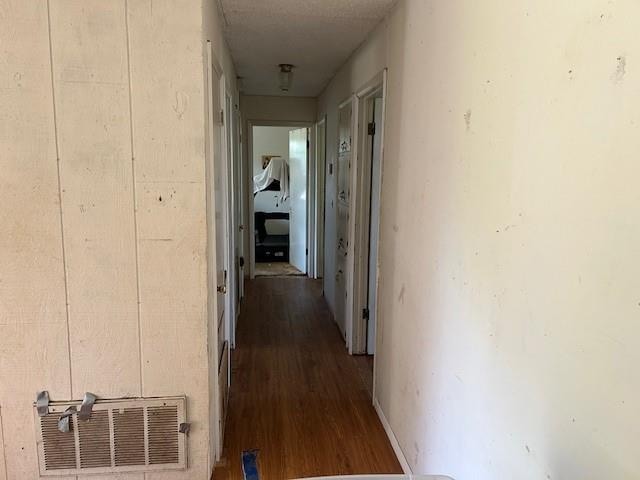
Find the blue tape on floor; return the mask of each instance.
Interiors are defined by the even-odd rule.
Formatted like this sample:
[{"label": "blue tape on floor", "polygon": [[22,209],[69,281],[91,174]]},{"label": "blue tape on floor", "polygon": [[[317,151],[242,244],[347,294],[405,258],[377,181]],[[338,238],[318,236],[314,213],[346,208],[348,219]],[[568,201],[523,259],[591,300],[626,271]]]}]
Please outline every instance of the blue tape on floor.
[{"label": "blue tape on floor", "polygon": [[258,450],[248,450],[242,452],[242,469],[243,467],[244,480],[259,480],[259,473],[257,467],[257,458]]}]

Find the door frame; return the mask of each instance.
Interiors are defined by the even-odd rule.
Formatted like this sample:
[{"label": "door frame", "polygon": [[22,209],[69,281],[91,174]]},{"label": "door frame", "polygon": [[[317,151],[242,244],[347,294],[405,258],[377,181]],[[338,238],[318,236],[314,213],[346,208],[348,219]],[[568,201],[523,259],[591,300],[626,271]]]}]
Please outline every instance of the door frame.
[{"label": "door frame", "polygon": [[[307,172],[315,168],[315,152],[311,149],[311,145],[315,145],[315,139],[314,122],[294,121],[254,120],[248,118],[246,128],[247,150],[247,157],[244,163],[246,170],[246,191],[245,198],[247,202],[249,234],[249,279],[255,279],[255,222],[253,188],[253,127],[276,127],[307,128],[309,133],[309,140]],[[308,198],[315,197],[315,185],[310,184],[309,179],[310,175],[307,173],[307,194]],[[309,217],[307,220],[307,249],[311,253],[310,245],[311,239],[318,233],[313,231],[313,235],[309,235]],[[309,254],[307,257],[307,276],[311,276],[309,269],[311,263]],[[307,206],[309,212],[309,202],[308,200]]]},{"label": "door frame", "polygon": [[[318,279],[324,277],[324,247],[325,219],[326,169],[327,142],[326,127],[326,114],[314,125],[315,135],[314,153],[316,165],[315,172],[315,200],[316,208],[311,212],[315,217],[315,228],[314,257],[314,278]],[[323,131],[322,140],[320,137],[319,132],[322,127]]]},{"label": "door frame", "polygon": [[[368,284],[369,244],[370,196],[371,161],[372,148],[367,129],[369,111],[369,104],[382,93],[382,124],[379,129],[381,137],[380,179],[382,185],[384,165],[384,140],[386,105],[387,70],[384,69],[359,89],[355,94],[354,113],[357,127],[355,131],[355,156],[356,160],[353,164],[352,179],[355,184],[353,199],[353,217],[350,221],[352,231],[354,232],[352,274],[353,279],[349,293],[353,300],[350,306],[351,326],[351,344],[349,349],[352,354],[366,354],[367,330],[367,322],[363,315],[363,309],[367,307]],[[379,313],[379,295],[380,261],[380,249],[378,247],[376,283],[376,297],[374,301],[377,313]],[[376,344],[378,336],[379,329],[376,327]],[[376,241],[380,244],[380,233]],[[375,374],[374,376],[374,395],[375,393]],[[374,374],[376,367],[374,358]]]},{"label": "door frame", "polygon": [[[307,219],[306,244],[306,275],[310,278],[316,278],[316,243],[315,232],[317,232],[316,213],[316,200],[317,185],[316,180],[317,176],[316,145],[316,137],[315,124],[307,128],[307,191],[306,214]],[[315,160],[312,161],[312,155]]]}]

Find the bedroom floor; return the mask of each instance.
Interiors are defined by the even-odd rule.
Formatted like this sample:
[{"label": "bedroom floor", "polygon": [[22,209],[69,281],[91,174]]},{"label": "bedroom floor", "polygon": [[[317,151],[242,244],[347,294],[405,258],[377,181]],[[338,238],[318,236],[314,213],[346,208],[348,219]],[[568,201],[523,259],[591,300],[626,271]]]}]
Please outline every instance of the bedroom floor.
[{"label": "bedroom floor", "polygon": [[299,277],[260,278],[247,282],[246,294],[238,324],[236,346],[232,354],[232,377],[223,456],[214,473],[215,480],[242,480],[241,455],[244,450],[258,449],[258,465],[261,480],[278,480],[325,475],[403,473],[375,410],[361,369],[371,367],[366,357],[358,359],[348,355],[342,337],[332,318],[322,294],[322,281]]},{"label": "bedroom floor", "polygon": [[255,264],[255,276],[265,277],[266,276],[300,276],[305,274],[299,270],[288,262],[261,262]]}]

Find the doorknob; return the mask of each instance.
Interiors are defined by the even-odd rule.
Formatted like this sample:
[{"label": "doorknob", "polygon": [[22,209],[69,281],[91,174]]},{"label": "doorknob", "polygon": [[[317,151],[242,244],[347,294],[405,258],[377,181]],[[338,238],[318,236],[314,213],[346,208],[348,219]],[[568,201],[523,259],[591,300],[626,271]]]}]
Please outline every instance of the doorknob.
[{"label": "doorknob", "polygon": [[226,294],[227,292],[227,290],[226,285],[221,285],[217,286],[217,292],[222,294]]}]

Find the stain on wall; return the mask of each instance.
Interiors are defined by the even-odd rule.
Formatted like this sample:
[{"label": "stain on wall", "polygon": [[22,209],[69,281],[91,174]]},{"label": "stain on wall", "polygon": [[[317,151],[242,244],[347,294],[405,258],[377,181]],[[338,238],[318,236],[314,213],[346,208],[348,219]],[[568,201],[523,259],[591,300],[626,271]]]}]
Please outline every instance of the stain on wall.
[{"label": "stain on wall", "polygon": [[615,71],[613,75],[613,79],[616,83],[621,82],[624,78],[626,74],[626,57],[621,55],[616,58],[616,66]]}]

